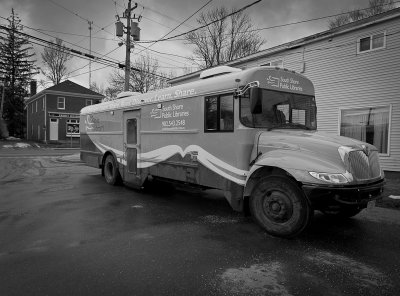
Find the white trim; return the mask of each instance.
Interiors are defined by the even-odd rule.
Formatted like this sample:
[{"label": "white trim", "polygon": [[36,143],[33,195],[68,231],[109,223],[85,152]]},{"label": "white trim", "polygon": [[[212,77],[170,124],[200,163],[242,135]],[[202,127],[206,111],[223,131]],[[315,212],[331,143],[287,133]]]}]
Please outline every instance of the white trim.
[{"label": "white trim", "polygon": [[[57,109],[60,110],[65,110],[66,105],[65,98],[66,97],[57,97]],[[60,104],[59,99],[63,99],[63,103],[64,107],[62,108],[59,107],[59,102]]]},{"label": "white trim", "polygon": [[[386,37],[387,35],[386,30],[379,30],[381,31],[377,31],[367,34],[365,34],[357,38],[357,54],[362,54],[379,50],[385,49],[386,47]],[[373,38],[371,37],[382,33],[384,34],[383,39],[383,45],[384,46],[373,49],[372,46]],[[363,39],[370,37],[370,49],[368,50],[360,51],[360,40]]]},{"label": "white trim", "polygon": [[387,145],[388,145],[387,149],[387,153],[379,153],[379,157],[390,157],[391,139],[391,132],[392,124],[391,126],[392,116],[392,105],[391,103],[389,104],[381,105],[377,105],[371,106],[371,105],[360,107],[339,107],[339,117],[337,135],[340,136],[340,131],[342,116],[342,110],[355,110],[359,109],[378,108],[382,108],[389,107],[389,117],[388,122],[389,120],[388,129],[388,141]]},{"label": "white trim", "polygon": [[[262,66],[266,66],[277,67],[284,68],[284,57],[277,57],[266,61],[259,65]],[[275,66],[271,65],[273,63],[278,61],[282,61],[282,65],[280,66]],[[268,63],[269,65],[267,65]]]},{"label": "white trim", "polygon": [[44,120],[45,118],[44,123],[45,129],[44,138],[46,144],[47,142],[47,132],[48,128],[47,121],[47,102],[46,98],[47,98],[45,94],[43,97],[44,114]]}]

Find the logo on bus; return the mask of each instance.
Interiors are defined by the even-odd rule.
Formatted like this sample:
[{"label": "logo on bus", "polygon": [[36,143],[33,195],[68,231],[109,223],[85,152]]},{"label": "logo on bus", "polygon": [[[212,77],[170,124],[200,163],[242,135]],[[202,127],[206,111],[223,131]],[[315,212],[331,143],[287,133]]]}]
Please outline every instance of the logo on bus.
[{"label": "logo on bus", "polygon": [[300,85],[300,81],[295,79],[291,77],[282,77],[284,76],[278,77],[274,77],[270,75],[267,79],[267,84],[268,84],[273,87],[282,88],[280,89],[295,91],[301,92],[304,90],[303,89]]}]

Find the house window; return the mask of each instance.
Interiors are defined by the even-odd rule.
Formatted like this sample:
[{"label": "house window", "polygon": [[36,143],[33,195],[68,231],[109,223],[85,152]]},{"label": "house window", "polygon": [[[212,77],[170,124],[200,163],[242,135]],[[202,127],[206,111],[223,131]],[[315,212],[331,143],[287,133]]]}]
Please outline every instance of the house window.
[{"label": "house window", "polygon": [[357,52],[360,53],[367,52],[380,49],[385,48],[386,44],[386,32],[379,32],[381,33],[374,34],[361,38],[359,38],[357,44],[358,44],[357,48]]},{"label": "house window", "polygon": [[93,104],[93,101],[90,99],[86,99],[86,104],[84,105],[88,106]]},{"label": "house window", "polygon": [[57,109],[61,109],[64,110],[65,108],[65,98],[63,97],[58,97],[57,100]]},{"label": "house window", "polygon": [[345,136],[366,142],[373,145],[378,148],[379,153],[388,154],[389,138],[390,106],[386,106],[382,107],[378,107],[362,108],[341,110],[340,131],[340,135]]},{"label": "house window", "polygon": [[283,68],[283,59],[275,59],[277,60],[272,60],[267,62],[267,63],[262,64],[261,66],[267,66],[278,67]]},{"label": "house window", "polygon": [[205,97],[205,132],[228,132],[234,130],[234,112],[233,95],[223,95],[219,96]]},{"label": "house window", "polygon": [[68,119],[66,122],[66,135],[70,137],[79,137],[80,132],[79,127],[79,120],[77,119]]}]

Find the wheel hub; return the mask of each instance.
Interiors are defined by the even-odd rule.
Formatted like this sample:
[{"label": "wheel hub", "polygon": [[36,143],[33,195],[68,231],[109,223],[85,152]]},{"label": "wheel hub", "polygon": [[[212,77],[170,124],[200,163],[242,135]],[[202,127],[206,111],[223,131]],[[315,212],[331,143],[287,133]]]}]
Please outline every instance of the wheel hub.
[{"label": "wheel hub", "polygon": [[292,214],[292,204],[290,200],[283,192],[277,191],[269,191],[265,196],[263,204],[263,210],[265,215],[272,221],[280,223],[285,222],[289,220]]}]

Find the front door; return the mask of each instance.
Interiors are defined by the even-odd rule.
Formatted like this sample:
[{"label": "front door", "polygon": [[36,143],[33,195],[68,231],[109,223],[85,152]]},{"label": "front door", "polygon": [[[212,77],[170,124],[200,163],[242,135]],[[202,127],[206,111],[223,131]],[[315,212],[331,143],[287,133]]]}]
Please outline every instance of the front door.
[{"label": "front door", "polygon": [[55,118],[51,118],[50,121],[50,140],[53,141],[57,141],[58,139],[58,131],[59,119]]},{"label": "front door", "polygon": [[124,167],[124,181],[133,185],[141,186],[140,173],[138,169],[138,156],[140,152],[140,110],[134,110],[132,111],[127,111],[123,113],[124,121],[124,144],[123,142],[124,150],[124,159],[126,160],[126,164]]}]

